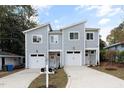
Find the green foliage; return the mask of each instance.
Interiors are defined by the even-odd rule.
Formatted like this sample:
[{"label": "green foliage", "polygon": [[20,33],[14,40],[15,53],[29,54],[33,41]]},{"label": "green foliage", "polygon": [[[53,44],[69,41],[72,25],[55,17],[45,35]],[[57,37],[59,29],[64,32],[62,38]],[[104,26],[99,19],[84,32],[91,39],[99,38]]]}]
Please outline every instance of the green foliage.
[{"label": "green foliage", "polygon": [[103,49],[101,50],[100,51],[100,61],[105,61],[106,59],[106,51],[107,50]]},{"label": "green foliage", "polygon": [[110,35],[107,36],[107,41],[110,43],[108,44],[112,44],[124,41],[124,22],[122,22],[119,26],[115,28],[111,31]]},{"label": "green foliage", "polygon": [[100,50],[104,50],[103,49],[106,45],[105,40],[104,42],[101,38],[100,40]]},{"label": "green foliage", "polygon": [[101,38],[100,40],[100,46],[99,44],[100,48],[100,61],[105,61],[105,57],[106,51],[104,48],[106,45],[106,44]]},{"label": "green foliage", "polygon": [[122,62],[120,63],[124,62],[124,51],[120,51],[118,54],[118,62]]},{"label": "green foliage", "polygon": [[24,42],[25,42],[24,35],[22,32],[22,31],[35,27],[37,23],[35,21],[31,20],[31,17],[33,17],[37,16],[36,11],[37,10],[35,10],[29,5],[21,5],[7,6],[3,5],[1,6],[0,7],[0,48],[4,51],[10,52],[22,55],[24,55],[24,45],[25,47]]},{"label": "green foliage", "polygon": [[108,50],[101,50],[100,53],[100,61],[108,61],[112,63],[112,62],[116,62],[123,63],[124,61],[124,51]]},{"label": "green foliage", "polygon": [[105,53],[106,59],[110,62],[115,62],[116,60],[116,59],[118,52],[114,50],[110,50],[106,51],[106,55]]}]

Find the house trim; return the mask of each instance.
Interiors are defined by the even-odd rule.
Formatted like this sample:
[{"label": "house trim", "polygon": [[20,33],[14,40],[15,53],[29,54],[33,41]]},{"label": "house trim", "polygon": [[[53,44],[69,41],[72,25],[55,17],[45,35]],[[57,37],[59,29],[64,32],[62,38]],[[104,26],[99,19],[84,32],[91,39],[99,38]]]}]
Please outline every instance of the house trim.
[{"label": "house trim", "polygon": [[98,62],[100,65],[100,55],[99,50],[100,52],[99,48],[100,49],[99,45],[100,47],[100,34],[98,30]]},{"label": "house trim", "polygon": [[[82,63],[82,65],[85,65],[87,63],[85,62],[85,43],[87,43],[85,42],[85,38],[86,38],[86,31],[85,28],[83,29],[84,30],[84,39],[83,40],[84,40],[84,49],[83,50],[84,51],[84,56],[81,57],[84,57],[83,59],[84,59],[84,64]],[[84,26],[85,27],[85,26]]]},{"label": "house trim", "polygon": [[[65,53],[64,48],[64,33],[63,31],[62,38],[62,48],[63,52],[62,53],[62,57],[61,55],[62,59],[61,57],[62,61],[61,66],[64,66],[65,64],[65,57],[64,53],[65,55],[64,51]],[[62,31],[62,30],[61,29],[61,31]]]},{"label": "house trim", "polygon": [[81,21],[83,22],[74,23],[72,24],[61,28],[61,30],[68,29],[68,28],[76,26],[82,24],[86,23],[86,21]]},{"label": "house trim", "polygon": [[85,50],[97,50],[99,48],[85,48]]},{"label": "house trim", "polygon": [[46,66],[47,64],[49,68],[49,33],[48,35],[49,31],[49,25],[47,28],[47,47],[46,60]]},{"label": "house trim", "polygon": [[85,28],[86,31],[99,31],[100,28]]},{"label": "house trim", "polygon": [[56,50],[49,50],[49,52],[61,52],[63,50],[59,49],[54,49]]},{"label": "house trim", "polygon": [[24,34],[28,32],[33,31],[40,28],[47,26],[51,27],[50,26],[50,24],[43,24],[39,26],[38,26],[34,28],[33,28],[23,31]]},{"label": "house trim", "polygon": [[25,35],[25,56],[26,54],[25,61],[25,68],[28,68],[28,63],[29,65],[28,61],[28,57],[29,59],[27,52],[27,32]]}]

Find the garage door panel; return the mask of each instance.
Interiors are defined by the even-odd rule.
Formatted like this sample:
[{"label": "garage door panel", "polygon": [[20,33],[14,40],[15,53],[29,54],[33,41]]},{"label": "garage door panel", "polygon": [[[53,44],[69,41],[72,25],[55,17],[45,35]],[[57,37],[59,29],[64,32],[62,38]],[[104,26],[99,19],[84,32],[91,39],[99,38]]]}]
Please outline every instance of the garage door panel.
[{"label": "garage door panel", "polygon": [[44,54],[31,54],[30,58],[29,56],[30,62],[29,61],[30,64],[30,68],[41,68],[45,67],[45,59]]},{"label": "garage door panel", "polygon": [[81,52],[79,51],[67,51],[66,54],[65,61],[65,65],[68,66],[81,66]]}]

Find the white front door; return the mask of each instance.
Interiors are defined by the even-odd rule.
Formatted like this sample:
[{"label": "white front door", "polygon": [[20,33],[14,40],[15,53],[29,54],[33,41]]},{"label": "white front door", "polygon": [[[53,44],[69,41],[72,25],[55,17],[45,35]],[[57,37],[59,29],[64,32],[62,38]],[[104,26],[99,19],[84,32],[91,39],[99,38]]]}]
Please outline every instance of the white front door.
[{"label": "white front door", "polygon": [[90,56],[89,51],[85,51],[85,63],[86,65],[90,65]]},{"label": "white front door", "polygon": [[81,66],[82,64],[82,59],[81,61],[82,56],[81,58],[81,52],[79,51],[67,51],[65,61],[65,65],[68,66]]},{"label": "white front door", "polygon": [[55,54],[51,54],[50,57],[50,67],[52,68],[56,68],[56,58]]},{"label": "white front door", "polygon": [[86,50],[85,55],[85,59],[86,65],[96,65],[96,50]]},{"label": "white front door", "polygon": [[44,54],[31,54],[30,57],[30,63],[29,61],[30,65],[30,68],[44,68],[45,66],[45,59]]}]

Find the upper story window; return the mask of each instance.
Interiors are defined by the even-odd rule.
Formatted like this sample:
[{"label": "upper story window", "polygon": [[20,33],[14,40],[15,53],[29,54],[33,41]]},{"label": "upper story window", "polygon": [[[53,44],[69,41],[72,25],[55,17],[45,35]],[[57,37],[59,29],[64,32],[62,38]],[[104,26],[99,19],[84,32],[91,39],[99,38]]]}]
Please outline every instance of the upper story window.
[{"label": "upper story window", "polygon": [[40,35],[33,35],[33,43],[41,43],[42,41],[42,36]]},{"label": "upper story window", "polygon": [[94,34],[92,33],[86,33],[86,40],[93,40],[94,38]]},{"label": "upper story window", "polygon": [[75,40],[79,39],[79,33],[77,32],[70,32],[70,40]]},{"label": "upper story window", "polygon": [[50,42],[53,44],[57,44],[59,42],[58,35],[51,35],[50,38]]}]

